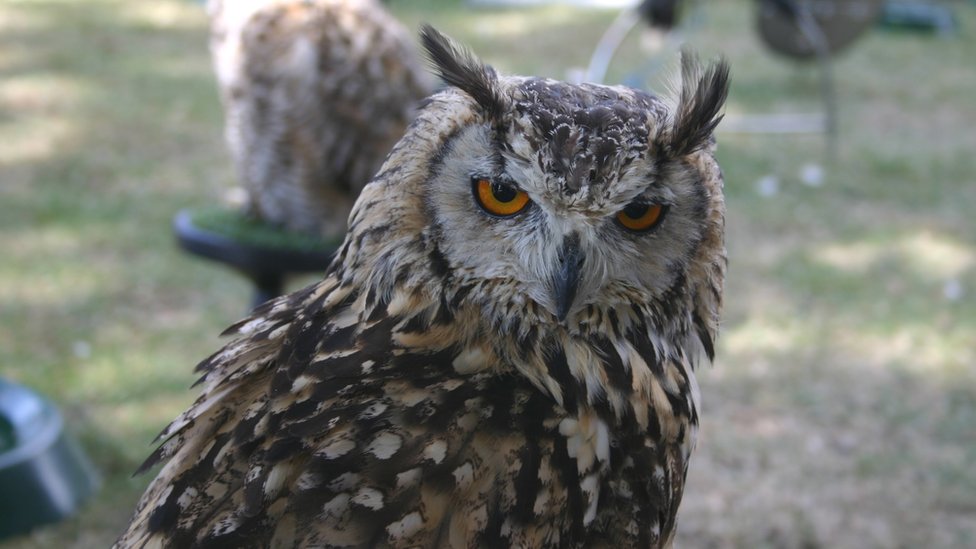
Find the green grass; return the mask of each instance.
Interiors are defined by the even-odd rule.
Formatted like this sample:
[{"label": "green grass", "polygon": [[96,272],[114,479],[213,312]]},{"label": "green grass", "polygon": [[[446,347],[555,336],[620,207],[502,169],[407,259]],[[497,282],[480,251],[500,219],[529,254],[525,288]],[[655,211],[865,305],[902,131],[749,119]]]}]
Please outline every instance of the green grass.
[{"label": "green grass", "polygon": [[[686,547],[965,547],[976,544],[976,317],[976,101],[976,33],[976,5],[953,2],[962,32],[950,38],[875,30],[837,60],[835,69],[842,116],[836,157],[826,160],[822,137],[719,134],[719,155],[726,178],[730,263],[725,320],[715,368],[702,370],[703,424],[679,524],[679,542]],[[194,398],[192,366],[221,344],[216,334],[244,313],[250,290],[242,277],[178,252],[169,224],[176,210],[214,205],[235,180],[222,139],[222,119],[207,52],[205,15],[199,4],[186,1],[32,1],[0,3],[0,374],[40,390],[58,402],[70,426],[106,478],[102,491],[75,519],[0,545],[5,548],[107,546],[114,540],[149,478],[129,476],[150,450],[154,435]],[[413,29],[424,20],[465,41],[498,69],[563,78],[569,68],[585,66],[593,46],[616,13],[551,7],[519,11],[469,10],[449,0],[392,2],[396,14]],[[728,114],[817,111],[817,72],[768,55],[753,32],[751,1],[710,2],[684,37],[706,57],[723,52],[734,66]],[[633,36],[609,74],[616,80],[643,62]],[[803,185],[798,172],[807,163],[825,163],[826,177],[821,187]],[[779,193],[764,197],[756,182],[771,174],[779,179]]]}]

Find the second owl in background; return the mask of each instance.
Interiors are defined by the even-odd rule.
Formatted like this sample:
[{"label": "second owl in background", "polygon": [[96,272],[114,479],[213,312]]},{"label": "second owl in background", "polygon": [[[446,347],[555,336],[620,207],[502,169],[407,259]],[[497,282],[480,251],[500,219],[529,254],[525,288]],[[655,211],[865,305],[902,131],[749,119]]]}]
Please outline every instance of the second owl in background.
[{"label": "second owl in background", "polygon": [[375,0],[208,0],[207,8],[211,24],[211,50],[226,121],[226,138],[238,175],[246,191],[248,212],[265,222],[293,231],[318,235],[329,239],[338,238],[345,232],[348,213],[363,186],[376,173],[393,144],[402,136],[421,99],[433,90],[406,29]]}]

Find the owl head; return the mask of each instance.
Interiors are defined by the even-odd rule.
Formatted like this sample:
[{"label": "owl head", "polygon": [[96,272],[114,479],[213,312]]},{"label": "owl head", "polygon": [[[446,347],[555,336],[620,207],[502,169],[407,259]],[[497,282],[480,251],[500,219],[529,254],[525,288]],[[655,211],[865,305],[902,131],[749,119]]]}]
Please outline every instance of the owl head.
[{"label": "owl head", "polygon": [[441,307],[428,314],[452,316],[465,307],[476,312],[473,331],[513,335],[518,342],[544,328],[576,336],[592,331],[624,331],[636,321],[652,326],[661,337],[696,340],[709,356],[717,326],[725,268],[723,179],[714,158],[713,132],[728,90],[728,66],[720,61],[703,70],[692,55],[683,54],[680,89],[670,101],[630,88],[589,84],[575,85],[548,79],[501,75],[428,26],[421,35],[434,69],[449,87],[432,97],[360,199],[350,218],[350,232],[336,265],[344,277],[358,277],[370,289],[369,306],[385,305],[417,292]]}]

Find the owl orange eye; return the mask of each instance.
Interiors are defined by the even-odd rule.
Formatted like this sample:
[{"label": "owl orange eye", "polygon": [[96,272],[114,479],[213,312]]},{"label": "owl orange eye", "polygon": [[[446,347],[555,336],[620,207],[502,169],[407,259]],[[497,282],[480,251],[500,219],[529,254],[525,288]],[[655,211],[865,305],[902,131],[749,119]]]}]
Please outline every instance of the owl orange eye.
[{"label": "owl orange eye", "polygon": [[527,193],[512,185],[495,182],[486,178],[476,178],[473,183],[473,190],[476,201],[488,214],[498,217],[508,217],[518,213],[527,207],[530,201]]},{"label": "owl orange eye", "polygon": [[618,223],[625,228],[634,232],[644,232],[654,228],[660,223],[666,213],[667,207],[659,204],[651,204],[635,201],[629,204],[617,214],[616,218]]}]

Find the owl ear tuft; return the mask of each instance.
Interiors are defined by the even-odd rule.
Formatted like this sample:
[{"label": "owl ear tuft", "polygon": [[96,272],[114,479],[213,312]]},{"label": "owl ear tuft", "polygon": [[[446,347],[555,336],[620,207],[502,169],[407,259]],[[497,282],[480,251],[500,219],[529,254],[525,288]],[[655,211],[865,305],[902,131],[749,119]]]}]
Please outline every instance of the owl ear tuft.
[{"label": "owl ear tuft", "polygon": [[497,87],[497,75],[493,68],[485,64],[466,49],[428,24],[421,26],[421,38],[433,70],[446,84],[458,88],[473,98],[490,119],[496,119],[503,110]]},{"label": "owl ear tuft", "polygon": [[706,145],[712,133],[724,116],[720,112],[728,95],[730,75],[729,64],[722,58],[703,69],[696,54],[686,49],[681,52],[681,87],[671,130],[670,151],[675,157],[688,154]]}]

